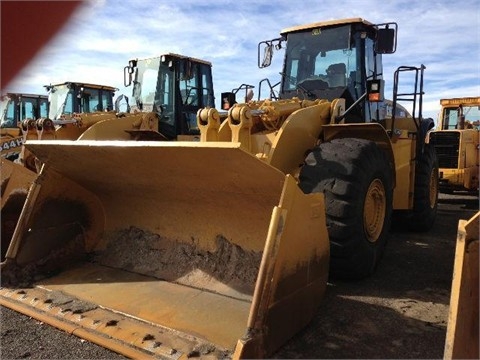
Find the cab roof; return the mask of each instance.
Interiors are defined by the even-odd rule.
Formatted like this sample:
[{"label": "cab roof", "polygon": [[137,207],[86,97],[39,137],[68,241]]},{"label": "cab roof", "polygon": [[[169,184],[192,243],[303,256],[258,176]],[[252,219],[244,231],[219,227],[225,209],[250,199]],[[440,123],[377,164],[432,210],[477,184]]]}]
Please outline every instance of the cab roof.
[{"label": "cab roof", "polygon": [[441,99],[439,103],[443,106],[464,105],[480,105],[480,97],[459,97],[457,98],[449,98]]},{"label": "cab roof", "polygon": [[331,20],[313,23],[301,25],[296,26],[283,29],[280,34],[282,35],[298,31],[318,28],[323,27],[328,27],[338,25],[358,23],[362,23],[368,26],[373,26],[373,24],[368,21],[361,18],[346,18],[348,19],[343,19]]},{"label": "cab roof", "polygon": [[77,86],[82,87],[97,89],[108,90],[112,91],[116,91],[120,90],[118,88],[107,85],[94,84],[81,82],[69,81],[65,81],[67,82],[52,84],[47,86],[60,86],[62,85],[73,84]]},{"label": "cab roof", "polygon": [[37,94],[27,93],[20,93],[8,92],[6,93],[1,95],[2,97],[6,96],[11,97],[22,97],[33,98],[37,98],[48,99],[48,96],[46,95]]},{"label": "cab roof", "polygon": [[143,61],[151,59],[157,59],[163,57],[161,56],[166,56],[175,58],[180,59],[188,59],[194,62],[205,64],[211,66],[212,66],[212,63],[208,61],[196,58],[183,55],[174,53],[166,53],[158,56],[148,58],[140,59],[136,59],[139,61]]}]

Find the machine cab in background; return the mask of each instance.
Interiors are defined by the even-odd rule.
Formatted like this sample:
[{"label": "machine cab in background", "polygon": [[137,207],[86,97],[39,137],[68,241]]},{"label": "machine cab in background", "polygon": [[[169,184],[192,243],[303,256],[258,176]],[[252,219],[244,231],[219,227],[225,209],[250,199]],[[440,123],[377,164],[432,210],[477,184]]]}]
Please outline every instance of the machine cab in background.
[{"label": "machine cab in background", "polygon": [[138,110],[143,112],[154,111],[159,117],[159,132],[169,139],[175,139],[179,135],[199,135],[199,130],[197,124],[196,116],[198,109],[206,107],[214,107],[214,96],[212,76],[212,67],[211,62],[170,53],[157,57],[139,60],[131,60],[125,70],[124,86],[128,87],[133,83],[132,95],[134,100],[130,111]]},{"label": "machine cab in background", "polygon": [[87,113],[111,111],[114,110],[113,104],[113,100],[115,93],[118,89],[110,86],[84,83],[78,82],[66,82],[58,84],[45,86],[48,92],[49,104],[49,118],[52,120],[67,120],[72,118],[75,113]]},{"label": "machine cab in background", "polygon": [[30,119],[34,120],[41,117],[46,117],[48,114],[48,98],[44,95],[29,94],[7,93],[2,96],[0,104],[1,128],[17,128],[20,122],[26,119]]}]

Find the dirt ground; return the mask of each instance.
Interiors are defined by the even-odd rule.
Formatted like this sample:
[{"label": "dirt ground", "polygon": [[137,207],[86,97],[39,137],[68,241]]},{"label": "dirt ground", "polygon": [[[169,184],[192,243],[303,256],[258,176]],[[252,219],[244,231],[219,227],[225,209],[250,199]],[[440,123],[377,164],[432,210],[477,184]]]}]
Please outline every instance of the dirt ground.
[{"label": "dirt ground", "polygon": [[[367,279],[355,282],[337,282],[329,284],[326,294],[313,321],[275,354],[271,358],[295,358],[336,359],[345,358],[368,359],[438,359],[443,357],[458,219],[470,219],[479,207],[478,197],[441,194],[438,215],[434,229],[427,233],[391,233],[385,256],[375,274]],[[1,359],[124,359],[125,357],[44,324],[26,316],[1,307]]]}]

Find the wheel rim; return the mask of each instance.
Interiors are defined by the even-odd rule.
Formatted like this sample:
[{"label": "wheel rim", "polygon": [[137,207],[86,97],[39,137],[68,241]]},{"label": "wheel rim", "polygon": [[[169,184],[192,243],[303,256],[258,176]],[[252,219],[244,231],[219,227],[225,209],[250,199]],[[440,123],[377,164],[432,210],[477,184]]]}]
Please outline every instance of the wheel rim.
[{"label": "wheel rim", "polygon": [[439,186],[438,179],[438,174],[436,170],[437,169],[433,169],[431,173],[430,179],[429,190],[430,190],[429,195],[430,207],[433,209],[435,207],[437,199],[437,195]]},{"label": "wheel rim", "polygon": [[385,219],[386,201],[386,193],[383,184],[379,179],[375,179],[370,185],[366,195],[364,207],[364,229],[368,241],[373,243],[377,241],[382,231]]}]

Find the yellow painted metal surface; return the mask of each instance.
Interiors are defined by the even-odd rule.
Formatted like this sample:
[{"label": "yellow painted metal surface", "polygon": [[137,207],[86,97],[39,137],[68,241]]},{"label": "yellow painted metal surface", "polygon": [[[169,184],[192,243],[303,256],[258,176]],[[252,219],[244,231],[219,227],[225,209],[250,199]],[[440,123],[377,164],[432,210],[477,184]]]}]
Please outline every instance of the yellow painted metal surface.
[{"label": "yellow painted metal surface", "polygon": [[[2,267],[2,284],[15,283],[22,274],[15,271],[18,266],[35,269],[37,278],[47,277],[35,283],[34,290],[44,289],[53,294],[63,294],[80,302],[94,303],[108,311],[199,339],[201,343],[214,344],[217,351],[228,351],[238,357],[266,357],[307,323],[315,313],[326,287],[329,249],[322,194],[303,194],[293,178],[245,151],[235,142],[202,142],[52,141],[30,141],[26,145],[45,165],[30,191],[26,207]],[[68,319],[67,324],[78,326],[98,343],[103,343],[105,334]],[[125,354],[132,349],[129,325],[125,325],[125,332],[115,332],[117,344],[125,343]],[[18,300],[3,292],[0,297],[7,306],[18,306]],[[38,316],[57,326],[58,316],[40,311]],[[178,353],[189,354],[196,344],[176,345]],[[27,307],[36,314],[27,303],[22,302],[21,308]]]},{"label": "yellow painted metal surface", "polygon": [[302,30],[309,29],[321,28],[321,27],[337,25],[356,23],[362,23],[368,25],[373,25],[373,24],[361,18],[347,18],[349,19],[332,20],[314,23],[305,25],[301,25],[287,28],[282,30],[281,35]]},{"label": "yellow painted metal surface", "polygon": [[2,158],[0,166],[1,184],[1,261],[3,261],[10,243],[16,225],[19,217],[29,189],[36,176],[36,174],[23,166]]},{"label": "yellow painted metal surface", "polygon": [[479,212],[469,220],[460,220],[458,228],[450,303],[444,355],[444,359],[479,359],[479,232],[480,212]]},{"label": "yellow painted metal surface", "polygon": [[18,191],[22,191],[27,192],[31,184],[36,176],[36,174],[20,165],[4,159],[0,159],[0,172],[2,188],[1,199],[1,203],[2,209],[8,199],[8,194]]},{"label": "yellow painted metal surface", "polygon": [[415,163],[416,141],[415,137],[410,134],[407,130],[403,130],[400,134],[396,141],[391,143],[395,157],[396,180],[395,181],[396,185],[393,198],[393,209],[400,210],[407,210],[413,208],[415,176]]},{"label": "yellow painted metal surface", "polygon": [[131,140],[131,135],[125,130],[134,129],[134,124],[141,121],[142,117],[145,113],[126,113],[119,117],[109,117],[97,122],[92,126],[85,130],[78,138],[78,140]]},{"label": "yellow painted metal surface", "polygon": [[[480,125],[478,117],[478,111],[472,110],[480,105],[480,97],[460,97],[456,98],[448,98],[440,100],[441,108],[436,129],[429,134],[434,140],[438,139],[439,143],[435,145],[439,148],[440,166],[439,173],[441,182],[444,189],[448,191],[459,190],[478,191],[479,185],[479,163]],[[450,144],[446,143],[449,138]],[[451,149],[447,148],[450,145]]]},{"label": "yellow painted metal surface", "polygon": [[23,141],[23,137],[20,128],[0,128],[0,150],[1,158],[5,158],[14,157],[19,155],[22,147]]}]

